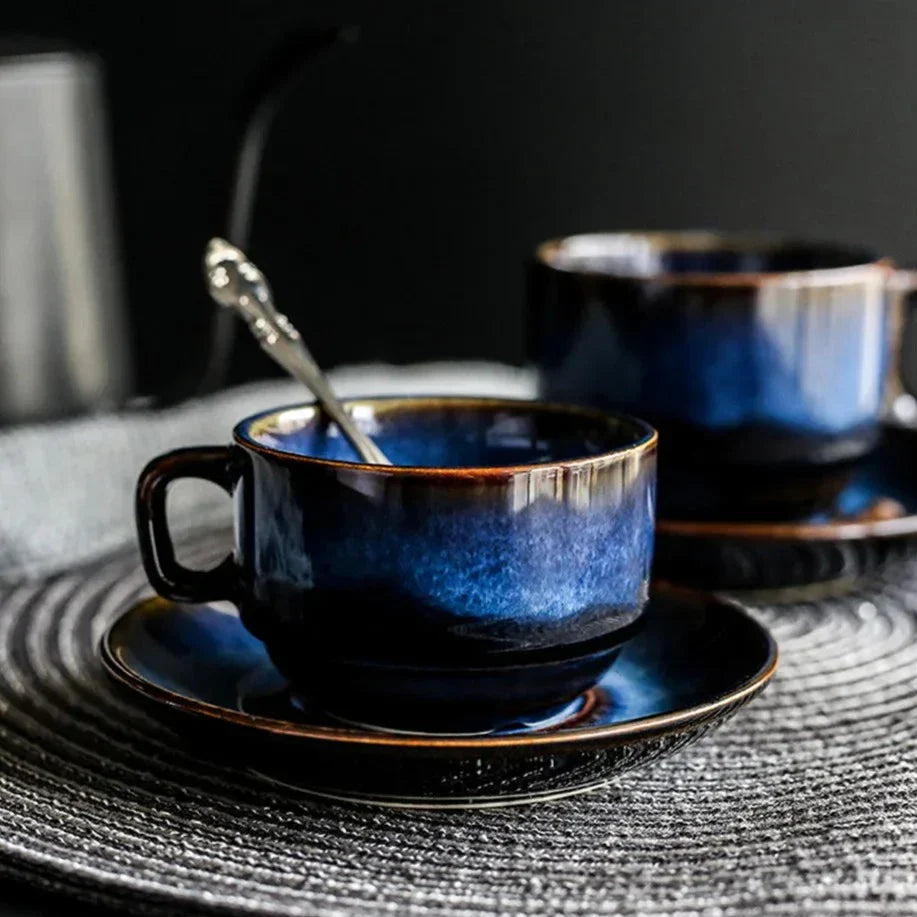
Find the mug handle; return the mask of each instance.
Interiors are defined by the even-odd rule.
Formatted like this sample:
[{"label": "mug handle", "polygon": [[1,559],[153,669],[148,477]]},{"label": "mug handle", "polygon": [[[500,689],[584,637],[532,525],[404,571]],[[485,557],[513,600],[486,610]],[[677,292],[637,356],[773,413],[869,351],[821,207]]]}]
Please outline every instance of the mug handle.
[{"label": "mug handle", "polygon": [[178,449],[155,458],[149,462],[140,475],[136,489],[135,512],[141,558],[151,585],[162,596],[177,602],[203,602],[235,599],[238,591],[238,569],[232,555],[227,555],[215,568],[205,571],[192,570],[177,562],[166,513],[166,498],[168,487],[173,481],[183,478],[197,478],[214,483],[231,495],[236,475],[232,468],[232,446],[202,446]]}]

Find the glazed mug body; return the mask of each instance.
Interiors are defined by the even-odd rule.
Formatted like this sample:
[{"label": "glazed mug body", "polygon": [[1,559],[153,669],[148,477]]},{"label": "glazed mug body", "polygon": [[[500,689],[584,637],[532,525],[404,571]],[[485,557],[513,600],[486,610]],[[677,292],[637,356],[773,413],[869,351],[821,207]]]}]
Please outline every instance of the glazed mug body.
[{"label": "glazed mug body", "polygon": [[631,412],[647,418],[661,432],[660,513],[668,517],[795,516],[829,502],[849,476],[852,466],[876,445],[889,367],[889,334],[894,268],[868,251],[768,237],[684,232],[680,233],[615,233],[574,236],[545,243],[537,249],[530,275],[531,343],[543,396]]},{"label": "glazed mug body", "polygon": [[[655,484],[655,431],[640,421],[581,408],[487,399],[410,399],[352,400],[347,407],[396,464],[378,467],[353,461],[349,446],[311,404],[267,412],[237,424],[231,447],[210,447],[213,475],[201,474],[201,450],[181,451],[154,460],[141,477],[138,493],[139,532],[148,574],[160,594],[183,601],[229,598],[237,603],[245,626],[265,643],[275,663],[298,691],[339,717],[363,724],[426,731],[479,731],[546,715],[572,701],[601,676],[638,623],[646,599],[652,548]],[[183,473],[211,477],[231,492],[235,506],[235,550],[207,582],[187,578],[163,547],[164,527],[154,494]]]}]

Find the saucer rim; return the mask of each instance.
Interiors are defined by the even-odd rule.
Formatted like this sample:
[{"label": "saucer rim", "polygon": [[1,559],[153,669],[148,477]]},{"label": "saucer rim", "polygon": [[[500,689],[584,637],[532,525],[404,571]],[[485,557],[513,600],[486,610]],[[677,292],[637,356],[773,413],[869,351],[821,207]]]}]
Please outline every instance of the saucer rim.
[{"label": "saucer rim", "polygon": [[770,632],[736,601],[710,592],[660,583],[650,592],[678,600],[717,606],[721,611],[744,617],[763,636],[767,650],[764,662],[751,676],[732,689],[706,702],[603,726],[563,729],[540,733],[476,736],[405,735],[309,725],[247,713],[181,695],[148,681],[121,660],[111,645],[112,636],[128,617],[151,604],[169,602],[156,595],[135,601],[109,624],[99,642],[100,656],[105,672],[116,681],[151,702],[168,707],[186,715],[281,738],[293,738],[340,745],[422,751],[456,751],[544,747],[549,750],[566,746],[623,744],[634,740],[676,732],[685,726],[714,718],[719,713],[741,705],[765,688],[777,671],[780,650]]},{"label": "saucer rim", "polygon": [[866,521],[839,521],[835,523],[786,523],[706,521],[659,519],[656,524],[656,533],[670,536],[700,538],[710,537],[749,540],[761,540],[786,542],[802,540],[809,541],[859,541],[872,538],[889,539],[917,534],[917,512],[893,519]]}]

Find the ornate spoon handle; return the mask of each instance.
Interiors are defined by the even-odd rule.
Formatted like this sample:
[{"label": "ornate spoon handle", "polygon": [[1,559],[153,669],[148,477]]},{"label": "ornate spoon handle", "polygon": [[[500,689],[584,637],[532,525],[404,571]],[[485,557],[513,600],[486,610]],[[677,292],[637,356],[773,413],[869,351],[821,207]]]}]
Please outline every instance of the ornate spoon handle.
[{"label": "ornate spoon handle", "polygon": [[299,333],[286,317],[277,311],[267,279],[241,250],[222,239],[214,238],[208,244],[204,260],[205,274],[210,295],[221,306],[233,309],[243,317],[264,351],[290,374],[308,387],[326,412],[334,421],[365,463],[384,465],[391,464],[377,444],[358,427],[335,396],[325,376],[305,345]]}]

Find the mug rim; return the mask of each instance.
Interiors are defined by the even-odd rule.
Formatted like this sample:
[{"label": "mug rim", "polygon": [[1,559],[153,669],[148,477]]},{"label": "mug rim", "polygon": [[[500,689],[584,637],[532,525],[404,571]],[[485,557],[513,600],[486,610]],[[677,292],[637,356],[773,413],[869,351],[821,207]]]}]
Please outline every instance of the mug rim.
[{"label": "mug rim", "polygon": [[[539,243],[534,250],[534,261],[549,269],[566,275],[691,287],[758,287],[777,282],[790,282],[802,286],[828,285],[852,281],[860,276],[894,272],[893,259],[878,255],[867,248],[815,238],[807,239],[787,234],[767,232],[683,229],[679,230],[617,230],[576,233],[552,238]],[[623,240],[628,238],[643,240],[660,252],[678,245],[682,251],[702,252],[728,248],[751,253],[791,246],[803,246],[813,249],[830,249],[850,256],[850,263],[837,266],[775,271],[689,271],[679,272],[663,271],[645,274],[634,272],[585,268],[557,263],[554,257],[563,246],[573,241],[592,240]]]},{"label": "mug rim", "polygon": [[526,409],[530,412],[577,414],[604,423],[614,420],[631,423],[641,435],[629,444],[592,455],[546,462],[487,466],[445,466],[377,465],[363,462],[322,458],[271,447],[257,441],[253,427],[257,424],[265,424],[284,414],[294,412],[318,412],[320,408],[317,402],[300,402],[264,410],[240,420],[233,429],[233,440],[241,447],[277,460],[312,466],[390,476],[438,477],[449,479],[474,478],[492,478],[503,479],[517,474],[581,468],[618,462],[629,456],[654,452],[658,442],[658,432],[646,421],[623,412],[605,411],[578,405],[543,400],[479,396],[392,396],[359,396],[340,399],[345,406],[356,406],[361,404],[382,405],[390,409],[406,406],[413,409],[443,407]]}]

